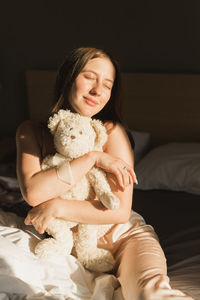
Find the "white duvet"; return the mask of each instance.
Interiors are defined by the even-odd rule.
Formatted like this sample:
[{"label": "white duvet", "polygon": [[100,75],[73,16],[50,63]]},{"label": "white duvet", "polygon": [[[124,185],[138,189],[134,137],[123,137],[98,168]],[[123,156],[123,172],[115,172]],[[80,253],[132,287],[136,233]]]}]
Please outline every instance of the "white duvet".
[{"label": "white duvet", "polygon": [[[81,264],[71,254],[66,258],[60,257],[56,259],[41,259],[36,257],[32,252],[33,247],[41,237],[36,233],[32,227],[24,225],[22,218],[10,213],[0,210],[0,300],[32,300],[41,299],[62,300],[66,299],[73,300],[123,300],[118,281],[113,275],[105,274],[97,274],[91,273],[83,268]],[[169,272],[171,279],[171,283],[174,288],[179,289],[187,293],[196,300],[200,300],[200,255],[184,260],[170,267]]]},{"label": "white duvet", "polygon": [[103,274],[94,274],[84,269],[80,263],[70,254],[67,258],[59,257],[54,260],[40,259],[35,256],[31,250],[40,237],[36,233],[32,227],[23,225],[23,219],[11,213],[6,213],[0,210],[0,300],[15,299],[47,299],[94,300],[103,300],[112,299],[121,300],[122,298],[117,279],[113,275]]}]

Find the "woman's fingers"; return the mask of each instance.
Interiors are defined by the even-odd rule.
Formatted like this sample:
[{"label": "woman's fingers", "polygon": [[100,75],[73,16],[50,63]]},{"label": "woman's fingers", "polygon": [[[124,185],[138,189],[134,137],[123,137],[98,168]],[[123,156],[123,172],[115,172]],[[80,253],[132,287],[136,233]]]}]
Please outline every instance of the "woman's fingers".
[{"label": "woman's fingers", "polygon": [[133,182],[137,184],[137,180],[136,175],[133,169],[134,168],[129,167],[131,166],[125,165],[121,168],[122,179],[123,177],[123,182],[124,186],[127,186]]},{"label": "woman's fingers", "polygon": [[46,230],[47,227],[46,222],[45,220],[38,218],[40,219],[35,218],[31,221],[31,225],[33,225],[37,232],[41,234],[43,234]]},{"label": "woman's fingers", "polygon": [[45,231],[47,227],[47,220],[44,219],[44,218],[33,216],[30,211],[24,221],[25,225],[30,225],[34,226],[34,227],[36,230],[37,231],[41,234],[43,234]]},{"label": "woman's fingers", "polygon": [[138,184],[137,178],[135,173],[133,169],[131,168],[130,167],[130,171],[129,171],[131,176],[134,183]]},{"label": "woman's fingers", "polygon": [[49,201],[41,203],[37,206],[33,207],[28,213],[26,219],[25,217],[24,223],[27,225],[33,225],[36,230],[37,231],[41,234],[43,234],[45,232],[51,221],[54,217],[53,214],[54,210],[52,204],[54,202],[47,202]]},{"label": "woman's fingers", "polygon": [[102,152],[97,152],[98,154],[96,162],[97,167],[99,167],[103,169],[107,172],[111,173],[115,175],[118,183],[123,190],[126,186],[127,186],[132,183],[137,183],[137,180],[133,167],[130,166],[120,158],[113,157],[110,155],[106,153]]},{"label": "woman's fingers", "polygon": [[124,190],[126,187],[127,186],[133,182],[132,176],[130,174],[127,169],[121,168],[121,167],[114,171],[114,172],[119,185],[120,185],[120,187]]},{"label": "woman's fingers", "polygon": [[131,167],[127,165],[123,167],[124,171],[127,171],[128,172],[130,177],[132,181],[133,182],[137,184],[137,180],[136,175],[132,167]]},{"label": "woman's fingers", "polygon": [[115,175],[118,182],[118,183],[122,189],[124,189],[124,185],[122,173],[118,168],[115,172],[114,170],[114,175]]},{"label": "woman's fingers", "polygon": [[37,233],[43,234],[46,230],[46,228],[43,223],[43,225],[38,225],[38,223],[35,227],[34,225],[35,229],[39,232]]},{"label": "woman's fingers", "polygon": [[25,225],[32,225],[30,215],[28,214],[25,219],[24,221]]},{"label": "woman's fingers", "polygon": [[125,187],[129,185],[130,183],[130,178],[129,173],[127,169],[127,167],[123,167],[123,171],[122,169],[123,173],[123,182]]}]

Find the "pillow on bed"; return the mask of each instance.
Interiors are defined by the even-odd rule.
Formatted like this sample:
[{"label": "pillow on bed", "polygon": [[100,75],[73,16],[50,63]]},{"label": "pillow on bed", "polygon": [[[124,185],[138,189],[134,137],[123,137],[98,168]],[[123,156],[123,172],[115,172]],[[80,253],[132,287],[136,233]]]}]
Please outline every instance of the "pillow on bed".
[{"label": "pillow on bed", "polygon": [[146,132],[139,131],[135,130],[131,130],[131,133],[135,143],[134,152],[134,159],[136,165],[140,159],[146,154],[150,147],[150,133]]},{"label": "pillow on bed", "polygon": [[159,189],[181,191],[200,195],[200,143],[170,143],[155,148],[150,151],[137,165],[135,169],[138,181],[138,185],[134,185],[136,189],[146,190]]}]

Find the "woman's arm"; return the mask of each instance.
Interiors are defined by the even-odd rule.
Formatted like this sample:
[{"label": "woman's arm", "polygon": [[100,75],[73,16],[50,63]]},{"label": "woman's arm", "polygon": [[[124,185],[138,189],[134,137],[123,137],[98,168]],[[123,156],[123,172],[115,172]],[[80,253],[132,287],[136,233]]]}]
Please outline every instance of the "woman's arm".
[{"label": "woman's arm", "polygon": [[[120,209],[113,211],[107,209],[98,201],[80,201],[74,200],[52,199],[32,209],[29,213],[25,221],[27,225],[32,223],[40,233],[43,233],[52,217],[62,218],[68,220],[82,223],[95,224],[117,224],[126,222],[129,218],[132,203],[133,187],[133,182],[124,169],[124,174],[123,181],[130,181],[123,189],[116,180],[114,175],[108,172],[107,176],[111,189],[120,200]],[[133,153],[127,136],[122,126],[117,125],[109,132],[108,141],[105,146],[105,152],[119,158],[116,163],[118,166],[118,172],[121,174],[123,167],[121,158],[125,159],[125,165],[129,165],[133,167]],[[101,159],[97,161],[97,165],[101,164]]]},{"label": "woman's arm", "polygon": [[[54,168],[43,171],[41,169],[42,156],[41,153],[41,133],[39,127],[34,123],[30,121],[26,121],[20,125],[17,131],[16,137],[17,149],[17,171],[18,179],[22,194],[24,198],[31,206],[35,206],[50,199],[57,198],[69,189],[71,186],[64,183],[57,177],[56,169]],[[115,175],[122,189],[128,184],[126,177],[122,172],[119,172],[120,168],[122,171],[123,164],[126,165],[133,180],[135,175],[130,166],[121,160],[105,153],[94,151],[72,161],[70,164],[73,177],[75,183],[79,181],[95,164],[109,172]]]},{"label": "woman's arm", "polygon": [[[16,137],[17,151],[17,171],[18,179],[22,194],[24,198],[31,206],[35,206],[41,203],[50,199],[58,197],[71,187],[63,182],[57,177],[56,169],[54,168],[42,171],[41,166],[42,161],[41,148],[40,133],[39,126],[30,121],[26,121],[20,125],[17,131]],[[71,167],[74,179],[74,182],[78,182],[91,168],[95,164],[94,156],[89,153],[77,159],[72,163],[71,162]]]}]

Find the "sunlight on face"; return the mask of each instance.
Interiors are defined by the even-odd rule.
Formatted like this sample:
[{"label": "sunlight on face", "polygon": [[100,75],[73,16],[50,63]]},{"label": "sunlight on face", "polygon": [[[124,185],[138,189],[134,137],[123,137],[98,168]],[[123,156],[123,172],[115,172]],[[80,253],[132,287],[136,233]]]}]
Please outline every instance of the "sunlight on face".
[{"label": "sunlight on face", "polygon": [[109,101],[115,77],[115,69],[111,61],[106,57],[102,57],[100,58],[96,58],[89,60],[85,66],[74,81],[69,97],[69,102],[74,111],[84,116],[92,117],[100,111],[106,104]]}]

